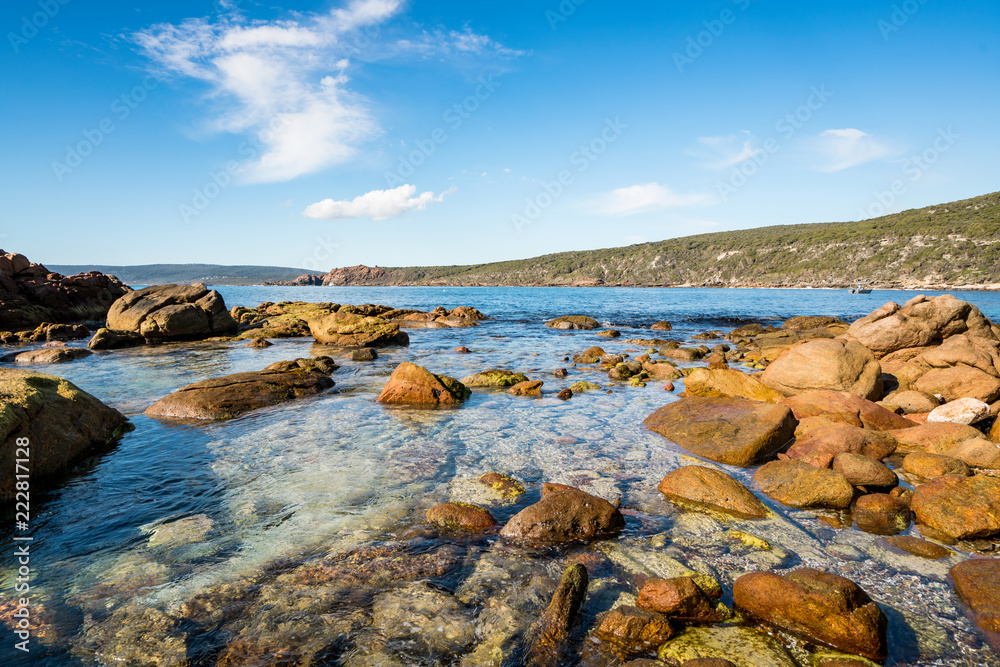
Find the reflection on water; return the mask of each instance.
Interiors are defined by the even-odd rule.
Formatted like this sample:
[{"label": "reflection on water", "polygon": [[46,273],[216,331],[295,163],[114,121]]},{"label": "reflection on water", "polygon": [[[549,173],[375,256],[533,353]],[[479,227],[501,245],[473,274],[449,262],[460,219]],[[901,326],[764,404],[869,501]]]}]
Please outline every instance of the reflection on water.
[{"label": "reflection on water", "polygon": [[[284,340],[260,350],[238,343],[195,343],[108,352],[46,370],[64,376],[130,416],[137,427],[111,451],[82,463],[62,488],[34,499],[32,563],[37,569],[33,598],[43,634],[29,664],[338,664],[351,665],[516,664],[531,621],[538,616],[567,562],[584,562],[593,574],[585,619],[635,594],[635,577],[689,567],[728,582],[744,571],[808,566],[828,568],[856,581],[883,605],[891,619],[892,665],[1000,665],[959,610],[944,576],[956,559],[928,561],[884,548],[873,535],[833,528],[812,514],[776,508],[776,518],[761,522],[726,521],[672,508],[654,488],[666,472],[691,461],[664,440],[642,429],[642,419],[672,398],[657,381],[642,389],[619,385],[559,402],[554,393],[582,379],[608,386],[606,374],[565,363],[565,357],[595,344],[615,353],[636,349],[623,340],[651,335],[644,326],[663,318],[674,322],[673,339],[745,322],[813,313],[857,317],[904,293],[849,296],[842,291],[388,288],[221,288],[229,306],[291,299],[420,307],[472,305],[495,318],[473,329],[410,329],[410,348],[385,350],[375,362],[339,362],[334,391],[210,425],[163,424],[140,414],[154,401],[184,384],[222,374],[259,369],[280,360],[332,352],[307,340]],[[470,539],[418,529],[424,510],[445,499],[482,503],[502,522],[537,498],[541,481],[568,483],[610,500],[621,498],[629,525],[615,542],[546,552],[517,549],[491,536]],[[514,398],[502,392],[478,392],[459,410],[424,411],[384,408],[373,400],[396,364],[405,359],[458,378],[487,368],[506,367],[545,381],[546,398]],[[540,325],[544,318],[584,312],[622,330],[622,339],[601,339],[588,332],[552,331]],[[526,481],[530,492],[516,502],[502,500],[475,480],[493,469]],[[962,294],[994,318],[1000,317],[1000,295]],[[736,527],[770,542],[769,552],[726,536]],[[8,598],[13,572],[5,559],[2,586]],[[557,379],[550,371],[569,366],[569,376]],[[462,344],[473,354],[451,353]]]}]

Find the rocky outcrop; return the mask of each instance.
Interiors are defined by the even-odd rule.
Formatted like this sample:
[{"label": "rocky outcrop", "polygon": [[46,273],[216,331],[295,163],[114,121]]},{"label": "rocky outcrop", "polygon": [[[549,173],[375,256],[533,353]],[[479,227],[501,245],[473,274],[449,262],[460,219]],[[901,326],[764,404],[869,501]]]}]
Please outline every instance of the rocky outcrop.
[{"label": "rocky outcrop", "polygon": [[238,327],[228,311],[220,294],[200,283],[188,286],[178,285],[159,285],[132,292],[114,302],[108,312],[106,327],[113,331],[138,333],[148,342],[195,340],[216,336],[235,334]]},{"label": "rocky outcrop", "polygon": [[190,384],[159,400],[145,411],[145,415],[161,418],[210,420],[230,419],[246,412],[295,399],[317,394],[333,386],[334,382],[329,376],[338,367],[328,356],[311,359],[300,359],[275,363],[258,372],[236,373]]},{"label": "rocky outcrop", "polygon": [[759,379],[762,383],[786,396],[792,396],[811,391],[824,390],[845,391],[873,401],[882,398],[881,367],[869,350],[857,342],[834,339],[819,339],[796,345],[769,365]]},{"label": "rocky outcrop", "polygon": [[15,492],[15,459],[29,459],[25,469],[30,471],[31,490],[41,491],[56,477],[65,472],[74,461],[86,453],[106,446],[132,427],[123,415],[64,379],[30,370],[0,368],[0,440],[3,444],[0,454],[0,464],[8,473],[0,477],[0,500],[13,501]]},{"label": "rocky outcrop", "polygon": [[625,528],[624,518],[618,508],[605,500],[572,487],[559,484],[546,483],[543,487],[541,500],[518,513],[503,528],[501,535],[508,539],[533,543],[553,543],[614,537]]},{"label": "rocky outcrop", "polygon": [[0,251],[0,330],[20,330],[31,329],[42,323],[68,323],[104,319],[112,303],[129,292],[130,288],[113,276],[108,276],[95,271],[71,276],[66,276],[50,271],[42,265],[30,262],[24,255]]},{"label": "rocky outcrop", "polygon": [[465,385],[451,377],[431,374],[427,369],[409,362],[402,362],[394,371],[376,401],[382,403],[430,407],[437,406],[456,406],[469,398],[471,392]]},{"label": "rocky outcrop", "polygon": [[792,440],[797,422],[786,406],[759,402],[738,398],[705,398],[693,397],[682,399],[661,408],[645,419],[645,426],[697,455],[719,463],[747,467],[766,458],[786,445]]},{"label": "rocky outcrop", "polygon": [[589,330],[596,329],[600,325],[598,321],[588,316],[578,315],[569,315],[560,317],[544,323],[546,327],[557,329],[568,330],[572,329],[583,330]]},{"label": "rocky outcrop", "polygon": [[800,569],[783,576],[767,572],[759,572],[743,575],[736,580],[733,591],[735,605],[760,619],[813,642],[852,654],[860,655],[880,663],[887,658],[887,619],[873,600],[853,582],[840,576],[811,569]]},{"label": "rocky outcrop", "polygon": [[851,324],[845,336],[859,342],[873,352],[876,358],[880,359],[891,353],[902,349],[938,345],[951,336],[968,333],[973,336],[995,340],[992,324],[977,307],[949,295],[930,297],[919,295],[909,300],[902,306],[891,302]]},{"label": "rocky outcrop", "polygon": [[744,518],[763,518],[769,515],[768,509],[756,496],[737,481],[722,471],[695,465],[681,467],[667,474],[659,484],[658,489],[667,499],[683,505],[703,506]]},{"label": "rocky outcrop", "polygon": [[958,539],[982,538],[1000,534],[1000,478],[976,475],[971,477],[955,476],[944,476],[928,483],[919,485],[914,492],[911,506],[918,523]]},{"label": "rocky outcrop", "polygon": [[398,324],[389,322],[379,317],[371,316],[340,310],[315,320],[310,320],[308,324],[312,335],[321,344],[349,347],[372,347],[405,346],[409,344],[409,336],[400,330]]}]

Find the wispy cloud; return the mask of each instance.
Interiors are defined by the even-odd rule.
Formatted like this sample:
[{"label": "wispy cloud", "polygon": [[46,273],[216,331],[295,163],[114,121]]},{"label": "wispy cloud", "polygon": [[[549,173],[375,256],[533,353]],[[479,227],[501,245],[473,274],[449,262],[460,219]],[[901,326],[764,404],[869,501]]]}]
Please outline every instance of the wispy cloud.
[{"label": "wispy cloud", "polygon": [[373,220],[382,220],[398,217],[413,210],[423,210],[431,203],[443,201],[444,197],[457,191],[455,186],[437,195],[430,191],[424,192],[416,196],[416,186],[407,184],[394,189],[374,190],[350,200],[340,200],[326,199],[310,205],[304,210],[303,215],[316,219],[333,220],[353,218],[369,218]]},{"label": "wispy cloud", "polygon": [[[206,102],[210,113],[203,126],[210,131],[253,135],[259,138],[259,146],[246,161],[239,176],[245,182],[285,181],[351,160],[364,142],[381,133],[367,100],[350,90],[349,56],[361,56],[352,37],[397,17],[403,10],[403,0],[353,0],[324,14],[296,14],[289,20],[251,21],[235,10],[212,18],[189,19],[177,24],[156,24],[131,36],[161,75],[193,79],[207,85]],[[520,53],[502,46],[491,38],[467,30],[442,33],[442,39],[433,44],[438,55],[463,54],[513,57]],[[404,54],[424,43],[424,52],[430,52],[434,35],[422,32],[416,40],[401,40],[387,49]]]},{"label": "wispy cloud", "polygon": [[654,182],[620,188],[600,196],[593,204],[597,213],[610,216],[626,216],[654,211],[711,205],[716,201],[711,195],[696,193],[682,194],[676,193],[668,187]]},{"label": "wispy cloud", "polygon": [[820,171],[835,172],[883,158],[891,153],[891,149],[886,143],[861,130],[852,128],[825,130],[812,143],[813,149],[819,154],[820,162],[817,167]]},{"label": "wispy cloud", "polygon": [[700,159],[703,167],[719,170],[724,170],[741,163],[754,155],[760,148],[755,137],[749,131],[742,131],[737,134],[697,137],[699,148],[686,151],[690,155]]}]

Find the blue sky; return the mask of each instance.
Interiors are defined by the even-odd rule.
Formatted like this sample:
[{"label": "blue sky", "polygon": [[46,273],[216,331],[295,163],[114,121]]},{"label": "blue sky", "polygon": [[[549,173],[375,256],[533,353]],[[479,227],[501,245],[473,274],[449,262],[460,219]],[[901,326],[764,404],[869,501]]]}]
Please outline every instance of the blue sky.
[{"label": "blue sky", "polygon": [[385,266],[476,263],[775,224],[852,220],[996,191],[1000,140],[1000,4],[990,1],[913,0],[818,3],[754,0],[611,2],[603,0],[440,2],[425,0],[363,0],[274,4],[243,1],[148,3],[40,0],[5,3],[0,10],[3,150],[0,174],[6,193],[0,245],[47,264],[229,263],[285,265],[321,271],[360,263]]}]

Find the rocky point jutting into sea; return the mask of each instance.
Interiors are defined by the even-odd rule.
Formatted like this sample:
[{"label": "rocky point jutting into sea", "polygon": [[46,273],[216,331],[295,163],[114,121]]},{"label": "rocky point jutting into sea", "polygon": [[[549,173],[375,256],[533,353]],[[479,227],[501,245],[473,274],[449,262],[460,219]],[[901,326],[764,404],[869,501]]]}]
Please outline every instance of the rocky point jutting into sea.
[{"label": "rocky point jutting into sea", "polygon": [[[8,324],[0,381],[4,414],[3,469],[13,470],[17,438],[30,440],[30,526],[14,530],[17,486],[0,484],[7,515],[2,538],[31,535],[30,665],[580,665],[790,667],[1000,665],[1000,326],[1000,295],[785,290],[259,287],[156,286],[130,291],[110,277],[90,276],[100,292],[72,297],[104,305],[101,313]],[[18,622],[17,565],[9,558],[0,563],[5,602],[0,618],[12,631]],[[11,275],[24,300],[23,267]]]}]

